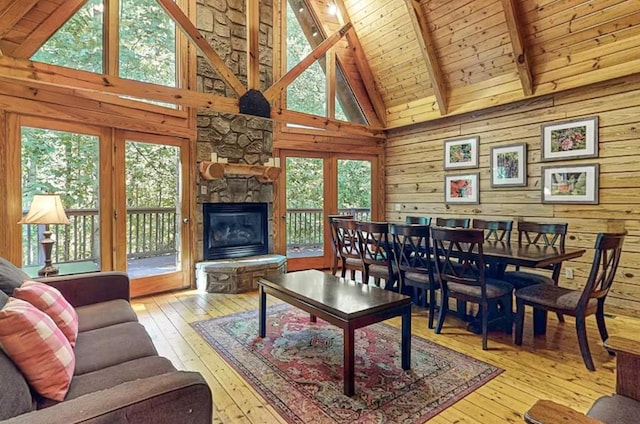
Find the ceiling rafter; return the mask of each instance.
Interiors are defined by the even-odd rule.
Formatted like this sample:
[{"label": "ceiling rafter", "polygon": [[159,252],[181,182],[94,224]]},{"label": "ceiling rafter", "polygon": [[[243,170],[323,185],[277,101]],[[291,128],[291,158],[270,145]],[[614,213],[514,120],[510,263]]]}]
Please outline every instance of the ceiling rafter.
[{"label": "ceiling rafter", "polygon": [[[384,127],[386,124],[386,106],[378,88],[378,84],[376,84],[374,76],[354,27],[346,35],[347,40],[351,49],[354,53],[356,66],[364,83],[364,86],[378,119]],[[341,24],[352,23],[346,7],[343,0],[335,0],[335,4],[338,8],[340,21]]]},{"label": "ceiling rafter", "polygon": [[517,6],[515,0],[502,0],[503,9],[505,14],[508,31],[514,53],[516,66],[524,94],[527,96],[533,95],[533,83],[532,76],[524,39],[518,19]]},{"label": "ceiling rafter", "polygon": [[11,0],[4,8],[0,9],[0,38],[4,35],[17,23],[37,4],[39,0]]},{"label": "ceiling rafter", "polygon": [[31,57],[56,31],[66,23],[68,19],[76,13],[88,0],[65,0],[60,6],[39,25],[37,31],[33,31],[20,45],[13,49],[5,51],[5,54],[24,59]]},{"label": "ceiling rafter", "polygon": [[233,89],[238,96],[244,95],[247,90],[244,85],[229,68],[195,26],[179,7],[173,0],[156,0],[161,6],[194,44],[198,47],[223,80]]},{"label": "ceiling rafter", "polygon": [[259,45],[260,6],[259,1],[251,0],[246,0],[246,7],[247,15],[246,19],[247,23],[247,78],[249,90],[250,89],[260,90]]},{"label": "ceiling rafter", "polygon": [[273,101],[280,91],[284,89],[300,75],[310,66],[314,63],[321,57],[343,37],[352,27],[352,23],[347,23],[342,28],[322,42],[295,66],[291,69],[268,89],[264,93],[265,98],[269,101]]},{"label": "ceiling rafter", "polygon": [[441,115],[446,115],[448,111],[447,97],[448,93],[445,84],[445,79],[438,61],[433,41],[427,20],[419,0],[405,0],[406,4],[412,24],[416,33],[417,38],[432,84]]}]

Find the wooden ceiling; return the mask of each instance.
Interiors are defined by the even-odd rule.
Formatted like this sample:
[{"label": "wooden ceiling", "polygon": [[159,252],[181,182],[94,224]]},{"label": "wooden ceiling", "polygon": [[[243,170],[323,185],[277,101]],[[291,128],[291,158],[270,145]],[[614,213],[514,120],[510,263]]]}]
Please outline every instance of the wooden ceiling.
[{"label": "wooden ceiling", "polygon": [[[354,26],[336,46],[338,59],[369,115],[379,116],[374,125],[394,128],[516,101],[532,96],[548,94],[640,72],[640,1],[634,0],[308,0],[327,35],[349,22]],[[0,51],[6,56],[29,58],[85,0],[0,0]],[[333,3],[341,13],[336,16],[328,12]]]}]

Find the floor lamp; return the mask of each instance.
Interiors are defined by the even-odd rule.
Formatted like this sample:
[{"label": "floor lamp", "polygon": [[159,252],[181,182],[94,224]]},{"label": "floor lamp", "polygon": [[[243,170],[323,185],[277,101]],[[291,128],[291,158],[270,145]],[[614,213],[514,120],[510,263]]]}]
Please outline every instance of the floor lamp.
[{"label": "floor lamp", "polygon": [[19,224],[44,224],[45,228],[41,242],[45,257],[45,263],[43,268],[38,271],[38,275],[43,276],[58,274],[58,269],[52,265],[51,256],[53,246],[55,242],[51,237],[52,234],[48,225],[55,224],[69,224],[70,222],[66,215],[59,195],[53,194],[46,194],[42,195],[34,195],[32,203],[29,212],[19,222]]}]

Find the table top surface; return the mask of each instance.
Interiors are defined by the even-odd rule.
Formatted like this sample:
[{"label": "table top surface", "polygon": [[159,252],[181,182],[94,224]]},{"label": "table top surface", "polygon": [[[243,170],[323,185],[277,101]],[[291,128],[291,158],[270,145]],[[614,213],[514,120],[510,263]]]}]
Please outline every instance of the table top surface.
[{"label": "table top surface", "polygon": [[483,253],[485,258],[492,259],[515,265],[521,265],[531,267],[542,267],[582,256],[586,251],[586,249],[561,248],[557,247],[532,245],[518,245],[517,243],[489,242],[483,243]]},{"label": "table top surface", "polygon": [[322,310],[328,310],[348,319],[372,313],[392,307],[405,305],[411,303],[410,297],[374,286],[345,279],[317,270],[305,270],[272,277],[264,277],[258,280],[259,284],[308,303]]}]

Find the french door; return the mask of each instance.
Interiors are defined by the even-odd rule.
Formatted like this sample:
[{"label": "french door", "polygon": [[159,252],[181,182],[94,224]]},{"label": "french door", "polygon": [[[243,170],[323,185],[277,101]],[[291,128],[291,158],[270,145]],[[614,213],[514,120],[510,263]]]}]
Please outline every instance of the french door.
[{"label": "french door", "polygon": [[[55,242],[51,259],[63,274],[97,271],[120,270],[128,272],[132,282],[130,295],[135,296],[191,286],[190,259],[189,203],[191,194],[187,190],[189,154],[188,141],[171,137],[131,132],[25,116],[11,115],[16,124],[18,141],[7,149],[8,160],[19,165],[11,168],[21,171],[7,175],[21,191],[14,196],[23,198],[14,213],[17,218],[27,211],[35,194],[59,193],[70,224],[54,224],[51,228]],[[8,245],[16,246],[14,257],[21,261],[26,272],[37,272],[44,260],[41,243],[44,225],[29,223],[8,234]]]},{"label": "french door", "polygon": [[361,220],[370,220],[372,216],[372,205],[377,204],[374,200],[375,195],[372,191],[373,171],[377,160],[376,156],[335,153],[281,150],[280,154],[283,171],[282,181],[284,196],[280,196],[280,208],[281,212],[279,230],[285,240],[288,269],[292,271],[312,268],[321,269],[330,267],[332,254],[329,229],[327,225],[327,216],[331,214],[350,214]]}]

